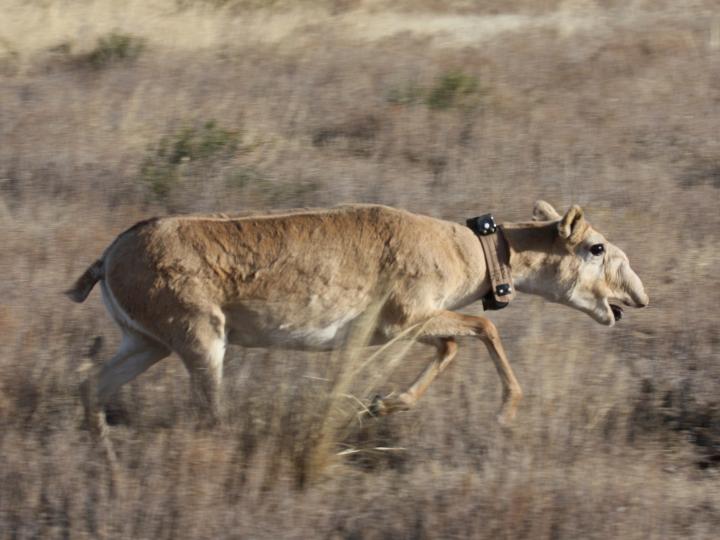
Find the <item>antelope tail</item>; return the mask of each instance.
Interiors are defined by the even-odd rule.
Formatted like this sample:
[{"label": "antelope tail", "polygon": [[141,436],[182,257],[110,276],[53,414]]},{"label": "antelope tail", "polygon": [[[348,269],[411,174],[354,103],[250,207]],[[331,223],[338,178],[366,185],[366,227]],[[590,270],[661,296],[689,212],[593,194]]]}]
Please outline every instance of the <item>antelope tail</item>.
[{"label": "antelope tail", "polygon": [[87,297],[96,283],[104,277],[104,263],[102,259],[98,259],[80,276],[72,287],[64,293],[73,301],[81,304]]}]

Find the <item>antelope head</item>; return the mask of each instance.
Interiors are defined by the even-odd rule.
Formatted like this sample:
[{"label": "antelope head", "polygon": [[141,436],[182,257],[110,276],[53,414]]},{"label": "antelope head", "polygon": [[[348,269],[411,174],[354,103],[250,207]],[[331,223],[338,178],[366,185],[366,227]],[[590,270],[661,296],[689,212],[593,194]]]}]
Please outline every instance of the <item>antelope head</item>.
[{"label": "antelope head", "polygon": [[647,306],[649,298],[640,279],[630,266],[628,258],[620,248],[611,243],[585,220],[583,210],[578,206],[573,206],[562,216],[546,201],[537,201],[533,213],[534,224],[505,227],[512,253],[513,277],[519,290],[537,294],[553,302],[560,303],[586,313],[601,324],[612,326],[622,318],[623,311],[620,304],[638,308]]}]

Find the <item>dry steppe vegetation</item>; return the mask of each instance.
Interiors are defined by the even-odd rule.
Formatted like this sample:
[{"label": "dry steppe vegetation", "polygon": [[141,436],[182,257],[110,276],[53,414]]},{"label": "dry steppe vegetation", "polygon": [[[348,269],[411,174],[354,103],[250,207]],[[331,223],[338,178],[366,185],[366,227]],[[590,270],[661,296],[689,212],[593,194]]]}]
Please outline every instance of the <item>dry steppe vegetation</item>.
[{"label": "dry steppe vegetation", "polygon": [[[720,527],[720,369],[718,321],[720,249],[720,9],[714,0],[392,1],[383,0],[225,1],[0,0],[0,538],[372,538],[716,538]],[[328,354],[230,349],[227,360],[225,427],[197,431],[185,372],[176,357],[166,360],[126,387],[111,408],[112,441],[118,453],[117,484],[81,424],[78,384],[93,365],[110,355],[119,338],[95,291],[83,306],[72,305],[60,294],[120,231],[145,216],[176,212],[242,212],[356,201],[379,202],[458,221],[491,210],[502,220],[526,220],[536,197],[563,207],[581,203],[594,224],[628,252],[651,297],[651,306],[607,330],[577,312],[524,296],[504,312],[492,313],[527,397],[514,428],[502,429],[493,421],[501,388],[482,344],[462,341],[460,356],[414,411],[359,425],[352,418],[358,402],[408,382],[432,352],[420,346]]]}]

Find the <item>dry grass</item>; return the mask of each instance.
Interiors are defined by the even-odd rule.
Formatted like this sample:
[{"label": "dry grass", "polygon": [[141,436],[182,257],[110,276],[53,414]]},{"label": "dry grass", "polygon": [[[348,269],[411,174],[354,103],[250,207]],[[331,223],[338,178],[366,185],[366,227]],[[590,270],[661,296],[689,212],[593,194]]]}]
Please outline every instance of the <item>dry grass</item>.
[{"label": "dry grass", "polygon": [[[720,180],[720,19],[714,1],[672,2],[528,1],[432,2],[333,1],[113,2],[104,0],[24,2],[3,0],[0,21],[0,433],[0,538],[715,538],[720,521],[720,427],[717,286]],[[111,493],[107,468],[80,425],[77,385],[92,364],[110,355],[118,337],[95,292],[83,306],[73,307],[59,294],[121,229],[150,214],[280,208],[354,201],[381,202],[459,221],[490,209],[505,220],[527,219],[533,199],[543,197],[561,206],[585,204],[590,220],[627,251],[650,292],[652,305],[608,331],[577,313],[529,297],[494,315],[527,398],[515,427],[504,431],[493,422],[501,387],[482,347],[463,341],[458,359],[414,411],[360,425],[353,418],[359,400],[407,383],[431,353],[421,346],[396,345],[353,374],[374,351],[330,355],[231,349],[227,357],[227,426],[210,432],[196,431],[185,374],[176,358],[165,361],[125,388],[112,410],[120,487]],[[99,355],[87,356],[96,335],[106,342]],[[463,76],[456,91],[447,76]]]}]

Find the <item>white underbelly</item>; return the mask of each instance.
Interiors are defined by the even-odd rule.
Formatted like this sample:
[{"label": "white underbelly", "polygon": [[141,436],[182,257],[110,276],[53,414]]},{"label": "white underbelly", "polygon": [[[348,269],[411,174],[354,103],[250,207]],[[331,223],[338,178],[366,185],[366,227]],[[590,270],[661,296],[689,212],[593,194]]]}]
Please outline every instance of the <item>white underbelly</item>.
[{"label": "white underbelly", "polygon": [[249,347],[272,347],[292,349],[325,350],[341,346],[351,330],[353,323],[358,316],[358,311],[333,318],[309,316],[298,321],[279,320],[275,317],[257,317],[228,320],[228,341],[233,344]]},{"label": "white underbelly", "polygon": [[282,346],[313,349],[318,348],[324,349],[329,348],[334,348],[342,344],[348,333],[351,321],[339,320],[324,326],[319,326],[315,327],[311,326],[301,327],[281,326],[272,332],[276,339]]}]

